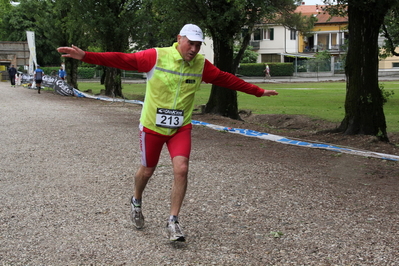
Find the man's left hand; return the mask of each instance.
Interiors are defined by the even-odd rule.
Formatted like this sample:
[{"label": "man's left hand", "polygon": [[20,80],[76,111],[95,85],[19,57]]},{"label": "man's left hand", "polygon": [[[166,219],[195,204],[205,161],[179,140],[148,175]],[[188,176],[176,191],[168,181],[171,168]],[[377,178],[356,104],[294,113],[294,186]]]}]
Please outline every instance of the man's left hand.
[{"label": "man's left hand", "polygon": [[264,92],[262,96],[263,98],[263,96],[267,96],[269,97],[275,95],[279,95],[277,94],[279,93],[274,90],[264,90]]}]

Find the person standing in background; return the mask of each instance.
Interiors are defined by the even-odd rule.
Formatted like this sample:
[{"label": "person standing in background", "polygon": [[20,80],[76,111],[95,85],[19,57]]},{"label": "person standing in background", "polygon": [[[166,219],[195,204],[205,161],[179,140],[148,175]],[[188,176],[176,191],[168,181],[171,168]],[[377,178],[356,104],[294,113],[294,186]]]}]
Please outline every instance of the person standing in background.
[{"label": "person standing in background", "polygon": [[60,78],[63,80],[65,80],[66,75],[66,71],[64,70],[62,66],[61,66],[58,72],[59,79]]},{"label": "person standing in background", "polygon": [[44,71],[39,67],[41,66],[37,65],[37,69],[35,70],[34,79],[36,83],[36,87],[38,88],[38,93],[40,94],[42,80],[44,73]]},{"label": "person standing in background", "polygon": [[13,66],[15,65],[10,65],[12,66],[8,69],[9,79],[10,77],[11,86],[14,86],[15,88],[15,76],[17,73],[17,71],[15,67]]},{"label": "person standing in background", "polygon": [[267,77],[268,78],[270,79],[271,77],[270,73],[270,69],[267,63],[265,66],[265,71],[264,69],[265,75],[264,79],[265,81]]}]

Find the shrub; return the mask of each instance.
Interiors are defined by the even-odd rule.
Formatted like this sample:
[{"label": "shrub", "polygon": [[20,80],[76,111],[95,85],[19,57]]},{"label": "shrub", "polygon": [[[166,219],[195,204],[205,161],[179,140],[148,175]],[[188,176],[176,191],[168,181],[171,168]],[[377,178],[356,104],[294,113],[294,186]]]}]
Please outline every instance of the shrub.
[{"label": "shrub", "polygon": [[93,67],[78,67],[78,78],[85,79],[90,79],[94,78],[95,72],[95,68]]}]

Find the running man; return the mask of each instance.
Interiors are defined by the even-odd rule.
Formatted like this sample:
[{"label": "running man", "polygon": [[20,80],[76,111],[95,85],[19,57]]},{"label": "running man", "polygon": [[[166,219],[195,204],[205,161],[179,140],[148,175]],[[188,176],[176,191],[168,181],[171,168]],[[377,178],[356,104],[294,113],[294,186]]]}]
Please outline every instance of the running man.
[{"label": "running man", "polygon": [[147,73],[147,83],[146,94],[139,125],[140,133],[141,165],[135,175],[134,193],[131,202],[132,220],[138,230],[144,227],[144,217],[142,213],[142,199],[144,190],[158,163],[162,147],[166,144],[172,161],[174,178],[172,186],[170,214],[166,227],[170,241],[185,241],[185,236],[179,221],[179,214],[186,192],[188,179],[189,159],[191,148],[191,133],[192,127],[191,120],[195,93],[199,87],[202,81],[220,86],[254,95],[258,97],[277,95],[276,90],[265,90],[255,85],[246,82],[229,73],[220,70],[198,53],[203,42],[203,32],[198,26],[191,24],[186,24],[177,36],[177,41],[171,47],[161,48],[154,48],[134,53],[107,52],[103,53],[86,52],[75,46],[69,47],[60,47],[56,49],[66,57],[71,57],[88,63],[129,70],[135,70]]}]

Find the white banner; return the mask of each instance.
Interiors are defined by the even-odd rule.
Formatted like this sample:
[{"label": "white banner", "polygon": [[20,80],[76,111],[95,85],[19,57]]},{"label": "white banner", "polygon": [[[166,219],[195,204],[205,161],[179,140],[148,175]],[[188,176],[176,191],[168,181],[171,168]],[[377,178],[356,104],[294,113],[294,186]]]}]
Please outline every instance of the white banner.
[{"label": "white banner", "polygon": [[36,53],[35,40],[35,33],[32,31],[26,31],[28,44],[29,50],[30,50],[29,65],[28,73],[31,75],[33,75],[36,67],[37,65]]}]

